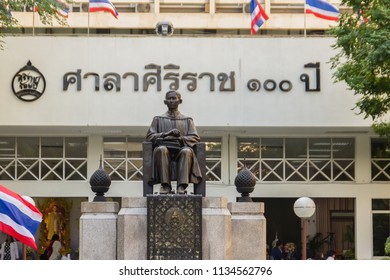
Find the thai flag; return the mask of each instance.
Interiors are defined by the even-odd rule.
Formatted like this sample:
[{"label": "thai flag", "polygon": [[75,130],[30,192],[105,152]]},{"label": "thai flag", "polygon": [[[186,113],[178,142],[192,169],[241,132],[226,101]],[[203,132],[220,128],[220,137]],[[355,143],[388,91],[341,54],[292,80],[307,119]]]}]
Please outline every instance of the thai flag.
[{"label": "thai flag", "polygon": [[258,0],[251,0],[250,6],[251,20],[251,34],[254,35],[261,26],[267,19],[268,21],[268,17],[267,15],[259,3]]},{"label": "thai flag", "polygon": [[116,9],[112,3],[108,0],[89,0],[89,12],[99,12],[97,11],[110,12],[116,19],[118,15],[118,13]]},{"label": "thai flag", "polygon": [[306,5],[305,10],[306,8],[306,13],[310,13],[318,17],[323,19],[330,20],[338,21],[340,13],[338,8],[335,6],[325,1],[321,0],[306,0]]},{"label": "thai flag", "polygon": [[19,195],[0,185],[0,230],[12,236],[21,242],[37,250],[34,235],[36,231],[39,227],[42,220],[42,214],[36,207]]},{"label": "thai flag", "polygon": [[8,16],[12,16],[11,10],[9,8],[7,2],[7,0],[1,1],[3,0],[0,0],[0,10],[4,10]]},{"label": "thai flag", "polygon": [[58,14],[66,18],[68,17],[69,11],[69,5],[66,1],[62,0],[57,0],[57,9],[56,9]]}]

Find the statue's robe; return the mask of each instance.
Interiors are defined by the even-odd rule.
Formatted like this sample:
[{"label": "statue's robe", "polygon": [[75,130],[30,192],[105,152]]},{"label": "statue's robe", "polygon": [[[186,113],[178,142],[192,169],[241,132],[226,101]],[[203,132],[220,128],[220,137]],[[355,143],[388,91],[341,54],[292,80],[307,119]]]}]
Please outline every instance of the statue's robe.
[{"label": "statue's robe", "polygon": [[[198,184],[202,179],[200,168],[193,150],[194,145],[201,140],[198,134],[192,118],[185,116],[178,112],[173,116],[167,112],[161,116],[154,117],[146,136],[147,141],[152,142],[154,147],[153,158],[153,178],[149,181],[154,184],[161,183],[165,183],[171,185],[171,179],[177,178],[178,185],[191,183]],[[162,139],[163,134],[175,128],[181,132],[181,139],[173,139],[173,136],[168,139]],[[171,171],[171,161],[176,161],[176,168]]]}]

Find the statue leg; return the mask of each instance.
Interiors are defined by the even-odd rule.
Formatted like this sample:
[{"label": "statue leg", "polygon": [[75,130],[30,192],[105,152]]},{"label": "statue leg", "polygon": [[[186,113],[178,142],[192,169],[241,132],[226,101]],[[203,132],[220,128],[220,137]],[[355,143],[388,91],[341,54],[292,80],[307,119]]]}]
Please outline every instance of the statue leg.
[{"label": "statue leg", "polygon": [[171,184],[169,171],[170,161],[170,157],[168,148],[164,146],[161,146],[154,149],[154,156],[155,164],[160,181],[160,182],[162,186],[160,190],[160,193],[169,193],[171,190]]},{"label": "statue leg", "polygon": [[188,187],[189,183],[189,178],[194,154],[192,149],[188,147],[183,147],[178,154],[177,159],[177,185],[178,185],[177,189],[177,193],[182,194],[184,194],[187,187]]}]

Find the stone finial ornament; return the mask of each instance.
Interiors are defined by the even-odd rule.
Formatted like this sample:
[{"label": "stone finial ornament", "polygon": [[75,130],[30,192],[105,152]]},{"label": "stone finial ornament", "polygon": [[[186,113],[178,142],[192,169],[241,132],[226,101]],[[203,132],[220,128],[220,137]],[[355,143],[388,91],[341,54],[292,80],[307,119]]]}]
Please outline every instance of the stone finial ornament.
[{"label": "stone finial ornament", "polygon": [[253,202],[253,201],[250,196],[250,193],[254,190],[256,183],[256,179],[252,172],[245,166],[237,175],[235,179],[235,185],[238,192],[241,193],[241,198],[238,199],[238,202]]},{"label": "stone finial ornament", "polygon": [[92,191],[96,193],[96,195],[93,201],[96,202],[102,202],[106,201],[106,197],[104,195],[109,189],[109,188],[111,184],[111,179],[108,173],[103,169],[102,164],[102,157],[100,157],[100,165],[98,169],[93,173],[90,179],[90,184]]}]

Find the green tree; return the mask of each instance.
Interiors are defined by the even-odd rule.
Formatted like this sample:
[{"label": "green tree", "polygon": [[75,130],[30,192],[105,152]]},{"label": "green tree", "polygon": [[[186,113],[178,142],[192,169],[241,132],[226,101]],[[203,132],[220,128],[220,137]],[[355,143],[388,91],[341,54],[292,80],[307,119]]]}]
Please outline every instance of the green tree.
[{"label": "green tree", "polygon": [[375,132],[382,136],[387,136],[390,140],[390,122],[388,114],[390,109],[390,0],[342,0],[342,4],[351,8],[350,12],[342,13],[338,25],[329,31],[336,37],[336,42],[333,46],[339,53],[331,59],[332,67],[335,70],[334,75],[334,81],[345,81],[354,94],[360,96],[355,106],[365,118],[371,117],[374,122],[373,127]]},{"label": "green tree", "polygon": [[[57,9],[64,7],[65,4],[60,1],[54,0],[0,0],[0,48],[2,48],[4,43],[1,39],[4,37],[4,30],[8,28],[15,28],[20,27],[16,18],[12,16],[12,12],[22,11],[26,8],[31,8],[35,7],[35,9],[40,18],[41,22],[45,24],[50,24],[55,20],[61,24],[66,24],[66,20],[61,16],[57,13]],[[70,3],[68,0],[65,2]]]}]

